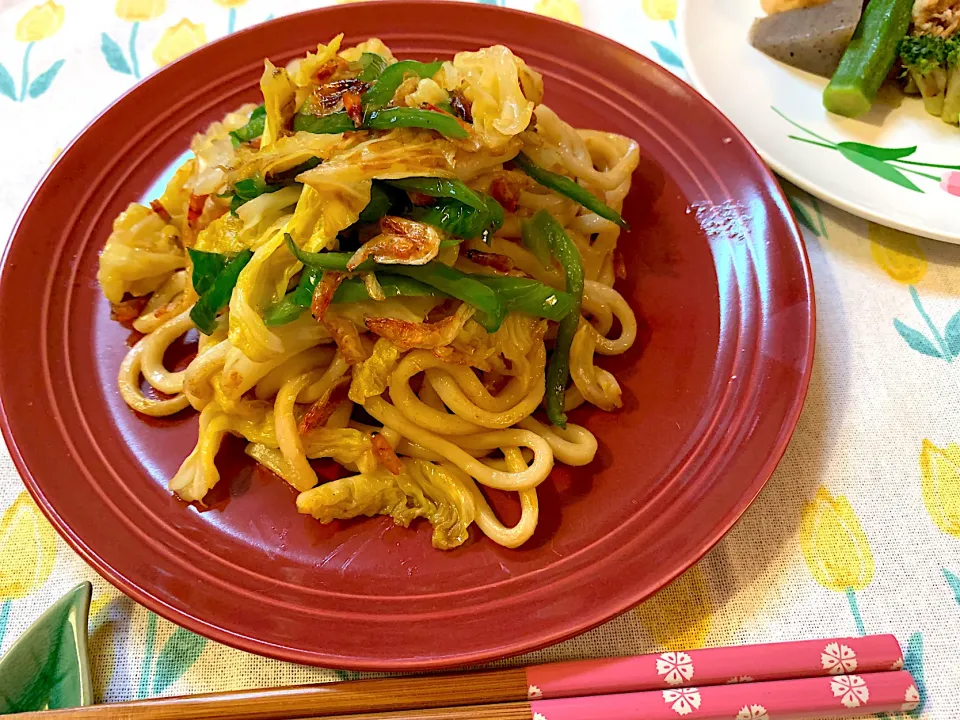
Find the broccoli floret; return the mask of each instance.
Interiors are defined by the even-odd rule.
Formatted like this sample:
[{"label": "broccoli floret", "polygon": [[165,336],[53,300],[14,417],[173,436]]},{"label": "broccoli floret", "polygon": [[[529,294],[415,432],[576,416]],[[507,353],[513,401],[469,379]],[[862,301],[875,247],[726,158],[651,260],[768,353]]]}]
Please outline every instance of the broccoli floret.
[{"label": "broccoli floret", "polygon": [[946,57],[947,53],[946,42],[940,37],[929,35],[905,37],[900,44],[900,58],[904,68],[913,80],[922,95],[927,113],[940,117],[943,111],[947,81]]},{"label": "broccoli floret", "polygon": [[957,124],[960,120],[960,36],[955,35],[946,42],[946,60],[947,82],[944,104],[941,117],[946,123]]}]

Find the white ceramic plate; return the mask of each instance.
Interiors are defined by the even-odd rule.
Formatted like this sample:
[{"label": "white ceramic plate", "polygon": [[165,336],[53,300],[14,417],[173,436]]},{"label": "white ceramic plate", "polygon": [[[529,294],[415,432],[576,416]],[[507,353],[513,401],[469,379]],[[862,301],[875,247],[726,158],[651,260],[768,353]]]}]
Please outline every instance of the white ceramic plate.
[{"label": "white ceramic plate", "polygon": [[960,243],[960,129],[925,113],[921,99],[904,96],[894,88],[884,88],[868,116],[854,120],[832,115],[823,108],[821,97],[828,80],[788,67],[755,50],[746,39],[753,20],[763,14],[758,0],[679,0],[678,36],[685,63],[694,85],[735,124],[776,172],[827,202],[875,222],[939,240]]}]

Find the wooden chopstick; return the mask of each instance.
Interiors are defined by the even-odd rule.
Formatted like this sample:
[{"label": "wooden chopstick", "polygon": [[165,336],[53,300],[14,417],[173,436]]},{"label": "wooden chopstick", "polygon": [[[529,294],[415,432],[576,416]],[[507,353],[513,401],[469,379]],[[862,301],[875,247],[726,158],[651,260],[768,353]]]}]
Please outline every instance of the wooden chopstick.
[{"label": "wooden chopstick", "polygon": [[84,708],[20,715],[25,720],[212,720],[226,717],[238,720],[282,720],[353,715],[356,720],[373,713],[399,713],[410,710],[419,718],[428,709],[467,706],[499,707],[496,712],[514,713],[512,703],[628,693],[639,694],[695,686],[701,689],[749,680],[757,685],[798,678],[813,678],[855,672],[859,674],[883,672],[903,666],[903,655],[893,635],[884,635],[705,649],[630,657],[567,662],[471,673],[394,677],[326,684],[186,696],[92,706]]},{"label": "wooden chopstick", "polygon": [[[224,718],[235,720],[287,720],[312,716],[330,717],[411,710],[416,713],[428,709],[456,706],[481,705],[527,698],[528,686],[524,667],[504,670],[424,676],[394,677],[278,688],[225,692],[96,705],[76,709],[20,714],[18,720],[145,720],[213,720]],[[524,717],[529,720],[529,711]]]},{"label": "wooden chopstick", "polygon": [[[672,720],[695,712],[696,720],[729,720],[736,717],[811,718],[835,718],[913,710],[920,702],[912,676],[906,671],[883,672],[711,686],[700,688],[686,688],[510,703],[362,713],[331,716],[287,714],[285,720],[477,720],[594,720],[601,717],[613,720]],[[66,720],[90,718],[86,709],[24,714],[23,718],[55,718]],[[143,716],[128,708],[124,713],[113,717],[135,720]],[[228,710],[218,718],[238,718],[234,712]]]}]

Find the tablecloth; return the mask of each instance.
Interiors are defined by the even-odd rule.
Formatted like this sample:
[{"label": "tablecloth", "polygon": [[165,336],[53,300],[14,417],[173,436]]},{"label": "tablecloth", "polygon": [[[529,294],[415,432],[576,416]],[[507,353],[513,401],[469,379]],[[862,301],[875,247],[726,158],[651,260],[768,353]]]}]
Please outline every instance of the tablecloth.
[{"label": "tablecloth", "polygon": [[[960,248],[887,229],[831,208],[792,186],[785,186],[803,231],[815,278],[818,337],[813,377],[806,406],[786,455],[761,496],[726,538],[691,570],[648,602],[585,635],[508,663],[523,663],[868,633],[894,633],[903,645],[923,703],[912,715],[939,720],[960,717]],[[91,118],[142,77],[204,43],[276,16],[330,3],[299,0],[49,0],[0,0],[0,136],[3,140],[0,186],[0,238],[6,238],[32,188],[58,153]],[[96,697],[105,701],[344,679],[353,674],[278,662],[237,651],[180,629],[125,597],[83,563],[55,533],[27,495],[5,448],[0,454],[0,649],[4,649],[57,598],[84,578],[95,585],[89,625]],[[683,76],[675,35],[675,0],[485,0],[582,24],[631,47]]]}]

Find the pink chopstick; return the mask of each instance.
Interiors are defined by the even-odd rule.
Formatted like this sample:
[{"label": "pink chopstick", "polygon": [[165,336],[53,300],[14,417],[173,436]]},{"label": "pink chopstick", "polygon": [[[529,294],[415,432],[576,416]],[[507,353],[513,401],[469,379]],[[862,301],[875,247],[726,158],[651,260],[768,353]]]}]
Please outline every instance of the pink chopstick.
[{"label": "pink chopstick", "polygon": [[855,638],[843,638],[706,649],[618,658],[557,663],[526,667],[528,699],[544,699],[631,692],[690,686],[700,687],[736,683],[782,680],[854,673],[859,674],[898,670],[903,667],[903,655],[897,639],[890,634]]},{"label": "pink chopstick", "polygon": [[241,691],[109,704],[62,711],[28,713],[22,718],[77,720],[177,720],[223,718],[234,720],[280,720],[286,718],[353,717],[359,720],[386,720],[397,718],[424,720],[530,720],[539,714],[538,720],[622,720],[668,718],[675,720],[763,720],[900,710],[920,701],[909,673],[890,671],[903,666],[903,656],[895,637],[886,635],[660,653],[645,656],[569,662],[456,674],[392,677],[318,685]]},{"label": "pink chopstick", "polygon": [[914,710],[920,701],[912,676],[906,671],[885,672],[702,687],[584,697],[531,701],[530,708],[533,720],[676,720],[689,716],[691,720],[783,720],[807,718],[835,718]]}]

